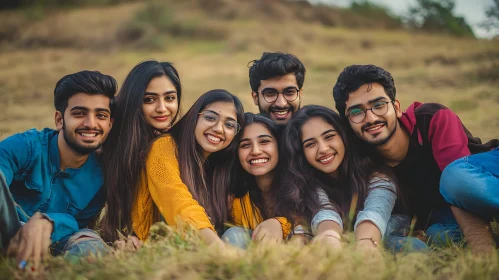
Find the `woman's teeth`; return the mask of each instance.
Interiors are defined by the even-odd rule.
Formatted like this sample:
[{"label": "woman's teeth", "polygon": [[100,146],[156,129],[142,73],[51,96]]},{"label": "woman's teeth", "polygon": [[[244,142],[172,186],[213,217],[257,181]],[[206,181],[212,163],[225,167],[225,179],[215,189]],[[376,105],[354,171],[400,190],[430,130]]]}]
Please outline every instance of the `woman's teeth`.
[{"label": "woman's teeth", "polygon": [[250,163],[252,164],[256,164],[265,163],[269,161],[269,159],[254,159],[256,160],[251,160]]},{"label": "woman's teeth", "polygon": [[321,163],[324,163],[329,161],[334,158],[334,155],[328,157],[327,158],[319,160]]},{"label": "woman's teeth", "polygon": [[221,141],[221,139],[217,137],[211,135],[207,135],[207,138],[213,142],[216,142],[217,143]]}]

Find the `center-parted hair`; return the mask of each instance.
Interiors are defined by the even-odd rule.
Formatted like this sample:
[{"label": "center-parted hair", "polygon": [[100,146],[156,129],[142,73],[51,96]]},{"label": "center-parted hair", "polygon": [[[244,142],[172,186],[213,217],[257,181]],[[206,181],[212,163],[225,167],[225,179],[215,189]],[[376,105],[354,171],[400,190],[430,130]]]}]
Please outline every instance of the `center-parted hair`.
[{"label": "center-parted hair", "polygon": [[[249,193],[253,211],[259,211],[263,219],[272,218],[275,211],[272,204],[270,209],[264,205],[263,196],[256,182],[255,176],[247,172],[242,166],[238,157],[238,153],[235,154],[236,160],[234,166],[232,190],[232,194],[236,197],[242,197],[247,193]],[[271,135],[275,140],[279,149],[280,136],[281,131],[279,126],[272,120],[271,120],[267,114],[261,114],[245,113],[245,127],[251,124],[261,124],[267,129],[268,129]],[[275,173],[270,192],[272,194],[275,185],[279,185],[279,172],[275,172]],[[246,215],[250,214],[243,208],[247,205],[242,204],[243,209],[242,213]],[[241,131],[241,138],[244,133],[244,127]],[[253,218],[251,217],[246,217],[247,221]],[[279,163],[276,167],[278,170]]]},{"label": "center-parted hair", "polygon": [[237,150],[239,141],[240,133],[236,134],[231,143],[223,150],[213,153],[204,161],[201,146],[198,144],[194,133],[197,123],[199,114],[209,105],[216,102],[225,102],[233,104],[236,110],[237,121],[240,127],[244,127],[244,109],[239,99],[227,91],[219,89],[209,91],[204,94],[196,101],[185,115],[169,132],[173,138],[177,146],[177,157],[179,164],[181,178],[183,182],[188,188],[192,195],[206,211],[217,231],[219,231],[223,228],[224,222],[229,218],[227,200],[230,192],[231,182],[231,172],[235,159],[234,155]]},{"label": "center-parted hair", "polygon": [[101,94],[109,97],[110,101],[109,107],[113,116],[115,101],[114,97],[117,90],[117,81],[111,76],[103,74],[97,71],[84,70],[82,71],[67,75],[60,79],[56,84],[54,91],[54,105],[56,110],[64,114],[64,112],[68,105],[68,100],[74,95],[78,93],[95,94]]},{"label": "center-parted hair", "polygon": [[341,72],[333,89],[333,95],[335,102],[336,108],[341,116],[345,117],[346,101],[348,100],[349,94],[357,90],[362,86],[366,84],[377,83],[381,84],[389,98],[394,102],[396,95],[396,90],[393,77],[389,72],[380,67],[373,65],[352,65],[347,67]]},{"label": "center-parted hair", "polygon": [[156,136],[155,129],[146,122],[142,109],[144,94],[150,81],[155,78],[165,76],[171,81],[175,88],[177,93],[178,110],[172,121],[173,124],[181,111],[180,104],[182,93],[181,84],[178,72],[171,63],[148,60],[140,63],[133,68],[127,76],[117,97],[117,105],[115,111],[115,121],[104,146],[104,171],[107,202],[107,212],[102,222],[103,234],[106,240],[113,241],[118,239],[118,230],[127,237],[132,229],[131,211],[136,198],[140,173],[145,165],[148,150]]},{"label": "center-parted hair", "polygon": [[257,92],[261,82],[261,80],[267,80],[267,79],[286,75],[292,73],[295,75],[298,87],[300,90],[303,86],[306,70],[301,61],[295,56],[291,54],[279,53],[281,52],[271,53],[265,52],[259,60],[253,60],[249,70],[249,74],[250,84],[252,91]]},{"label": "center-parted hair", "polygon": [[[371,163],[368,159],[360,158],[357,142],[349,131],[342,118],[334,111],[326,107],[315,105],[307,105],[297,111],[287,126],[282,137],[282,154],[281,159],[287,166],[283,169],[285,173],[279,186],[280,190],[276,192],[278,196],[276,209],[278,215],[282,215],[293,221],[304,219],[310,223],[313,216],[324,206],[320,204],[317,194],[318,189],[322,188],[328,196],[332,206],[343,218],[348,211],[354,194],[358,197],[357,209],[362,209],[364,201],[367,195],[367,183],[372,172]],[[311,118],[320,118],[333,126],[345,147],[345,153],[343,161],[340,165],[338,178],[334,178],[314,168],[307,160],[305,156],[302,141],[302,128]]]}]

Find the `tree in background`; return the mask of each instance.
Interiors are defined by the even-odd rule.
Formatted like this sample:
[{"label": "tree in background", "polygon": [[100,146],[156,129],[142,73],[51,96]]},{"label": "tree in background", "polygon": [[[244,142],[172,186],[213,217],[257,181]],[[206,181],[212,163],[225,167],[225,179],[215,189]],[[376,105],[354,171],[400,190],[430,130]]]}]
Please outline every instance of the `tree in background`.
[{"label": "tree in background", "polygon": [[455,6],[454,0],[416,0],[417,5],[409,8],[408,16],[406,19],[408,26],[412,28],[430,32],[447,33],[455,36],[468,37],[475,37],[474,33],[463,17],[454,15],[453,10]]},{"label": "tree in background", "polygon": [[480,25],[490,31],[494,29],[499,30],[499,0],[492,0],[493,4],[485,10],[485,15],[486,13],[487,20]]}]

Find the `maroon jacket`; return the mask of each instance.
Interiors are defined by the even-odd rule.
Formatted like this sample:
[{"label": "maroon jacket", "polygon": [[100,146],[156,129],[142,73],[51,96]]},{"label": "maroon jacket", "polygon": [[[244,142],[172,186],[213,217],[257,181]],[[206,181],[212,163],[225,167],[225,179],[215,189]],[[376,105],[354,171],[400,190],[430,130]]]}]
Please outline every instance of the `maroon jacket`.
[{"label": "maroon jacket", "polygon": [[419,116],[427,116],[426,117],[419,120],[428,123],[427,139],[431,147],[433,156],[441,171],[449,164],[455,160],[471,154],[468,148],[468,138],[461,122],[457,115],[449,109],[442,105],[434,103],[428,103],[424,104],[419,102],[414,102],[405,111],[400,119],[400,123],[402,123],[411,136],[417,130],[418,144],[422,146],[427,142],[423,138],[422,132],[418,129],[416,113],[417,111]]},{"label": "maroon jacket", "polygon": [[442,197],[439,191],[440,176],[444,168],[453,161],[464,156],[471,155],[468,146],[468,139],[463,126],[457,115],[443,105],[432,103],[423,104],[416,101],[405,111],[399,121],[400,126],[410,134],[409,150],[403,161],[393,169],[400,187],[401,199],[395,211],[417,216],[417,229],[423,229],[432,224],[431,211],[449,206]]}]

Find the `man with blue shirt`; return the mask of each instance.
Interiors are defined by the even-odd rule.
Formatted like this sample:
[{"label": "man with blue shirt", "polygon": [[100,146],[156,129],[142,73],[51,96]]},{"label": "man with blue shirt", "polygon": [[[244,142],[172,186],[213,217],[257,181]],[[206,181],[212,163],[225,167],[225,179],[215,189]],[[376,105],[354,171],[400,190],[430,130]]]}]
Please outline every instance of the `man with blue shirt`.
[{"label": "man with blue shirt", "polygon": [[33,129],[11,136],[0,142],[0,244],[2,251],[8,248],[7,253],[16,256],[19,268],[24,268],[28,262],[33,262],[34,267],[38,267],[40,261],[50,253],[55,254],[83,255],[91,253],[106,253],[109,249],[96,233],[86,228],[100,212],[104,204],[103,178],[99,158],[95,152],[104,142],[112,126],[112,112],[117,85],[113,77],[94,71],[82,71],[64,77],[57,83],[54,91],[55,117],[56,130],[46,128],[41,131]]}]

